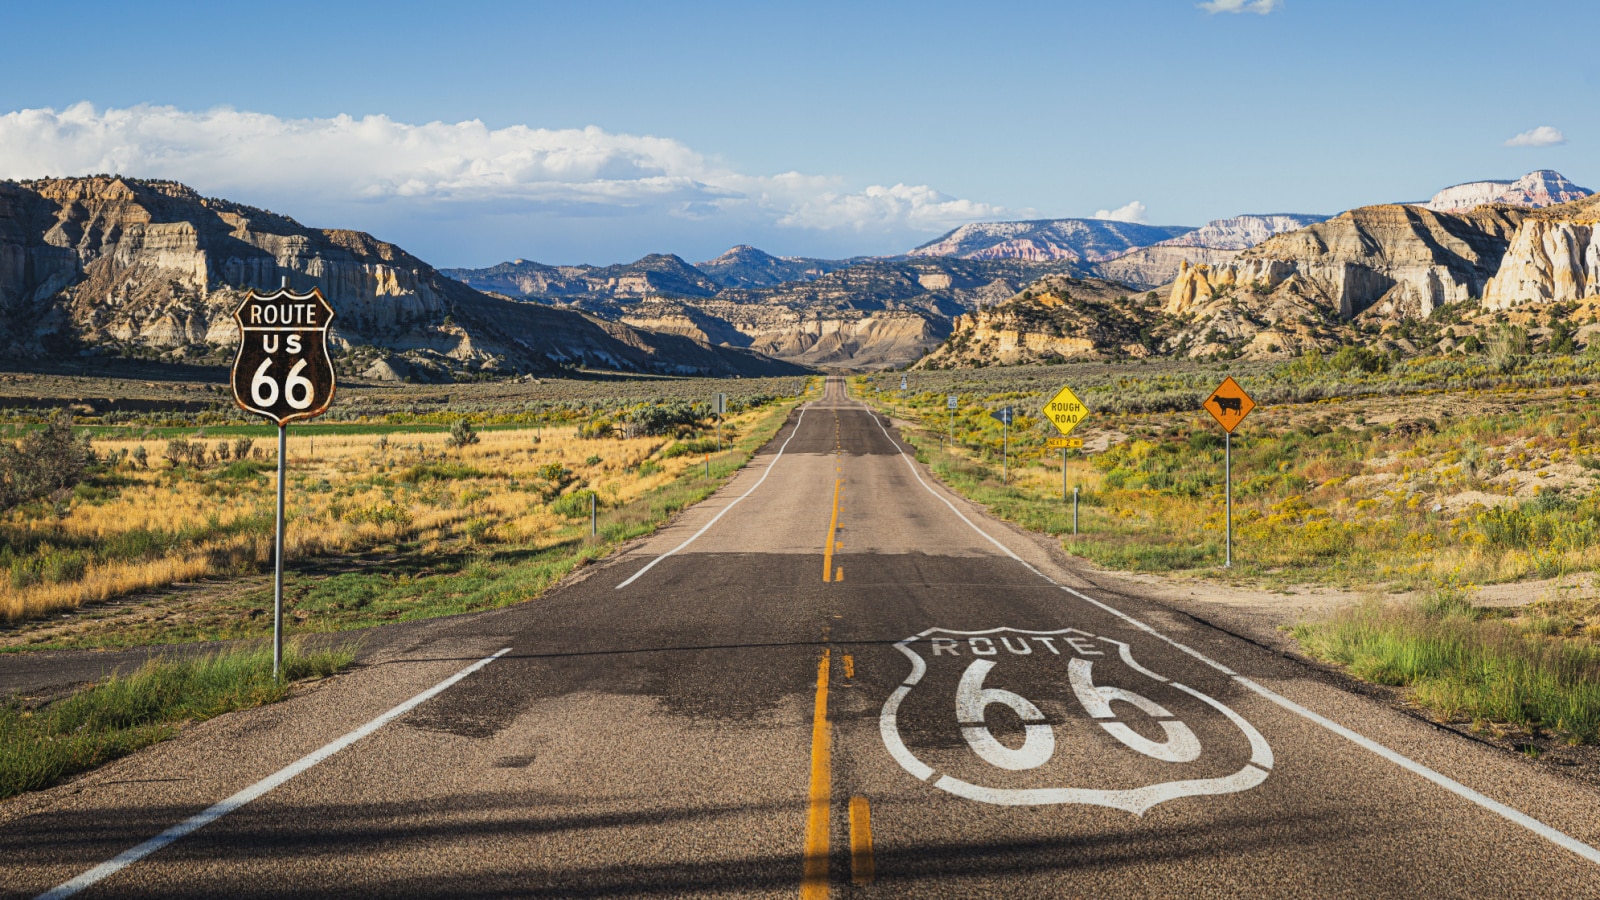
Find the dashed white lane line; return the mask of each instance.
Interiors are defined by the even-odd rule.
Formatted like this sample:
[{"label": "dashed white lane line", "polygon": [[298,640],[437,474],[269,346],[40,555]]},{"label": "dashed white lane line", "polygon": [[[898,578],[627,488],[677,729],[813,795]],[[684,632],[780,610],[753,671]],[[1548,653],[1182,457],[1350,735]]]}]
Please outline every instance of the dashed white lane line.
[{"label": "dashed white lane line", "polygon": [[778,453],[754,485],[743,494],[728,504],[700,529],[678,546],[657,557],[627,579],[617,585],[617,590],[628,586],[662,561],[686,548],[710,529],[731,509],[761,486],[782,457],[788,445],[799,432],[805,414],[810,404],[803,406],[794,430],[781,446]]},{"label": "dashed white lane line", "polygon": [[356,729],[154,837],[38,896],[37,900],[54,900],[71,896],[257,799],[374,732],[452,686],[510,651],[509,647],[478,661],[436,685],[418,694]]},{"label": "dashed white lane line", "polygon": [[918,482],[973,530],[1008,556],[1056,587],[1113,615],[1132,626],[1157,638],[1232,678],[1241,685],[1285,709],[1321,726],[1388,761],[1520,826],[1593,863],[1600,864],[1600,850],[1406,757],[1354,731],[1328,719],[1237,673],[1220,663],[1108,605],[1056,581],[1043,573],[975,524],[948,499],[936,491],[922,478],[913,461],[887,431],[879,417],[863,403],[863,407],[894,446]]}]

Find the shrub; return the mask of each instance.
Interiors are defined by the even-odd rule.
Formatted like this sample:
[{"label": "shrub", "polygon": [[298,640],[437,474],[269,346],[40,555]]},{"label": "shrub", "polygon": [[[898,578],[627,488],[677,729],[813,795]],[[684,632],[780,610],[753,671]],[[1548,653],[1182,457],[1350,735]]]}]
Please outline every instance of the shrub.
[{"label": "shrub", "polygon": [[467,446],[479,443],[480,439],[469,420],[464,418],[459,420],[452,426],[450,434],[446,442],[449,447],[459,450]]},{"label": "shrub", "polygon": [[30,433],[16,444],[0,442],[0,509],[5,509],[73,487],[83,479],[95,458],[87,439],[73,436],[71,415],[62,411],[52,416],[42,429]]},{"label": "shrub", "polygon": [[597,504],[598,500],[595,490],[583,489],[558,497],[550,506],[551,513],[569,518],[575,518],[588,515],[591,507],[591,497]]}]

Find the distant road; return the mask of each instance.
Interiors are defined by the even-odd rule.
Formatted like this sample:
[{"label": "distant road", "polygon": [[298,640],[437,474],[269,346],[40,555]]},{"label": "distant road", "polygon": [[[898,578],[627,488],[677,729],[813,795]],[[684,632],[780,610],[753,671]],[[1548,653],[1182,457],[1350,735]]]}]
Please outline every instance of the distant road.
[{"label": "distant road", "polygon": [[534,603],[429,624],[348,675],[283,704],[222,717],[71,784],[0,807],[0,892],[29,897],[64,884],[88,897],[363,896],[1409,897],[1600,898],[1600,792],[1340,690],[1307,668],[1135,593],[1090,582],[1054,544],[994,520],[934,482],[886,425],[830,379],[824,397],[803,407],[731,485],[654,536]]}]

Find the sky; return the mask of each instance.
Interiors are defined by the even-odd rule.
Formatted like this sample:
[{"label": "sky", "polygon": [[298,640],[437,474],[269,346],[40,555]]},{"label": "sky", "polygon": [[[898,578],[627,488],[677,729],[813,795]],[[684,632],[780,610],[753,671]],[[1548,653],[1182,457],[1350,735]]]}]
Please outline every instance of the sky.
[{"label": "sky", "polygon": [[1600,187],[1600,57],[1586,48],[1600,28],[1600,5],[1588,0],[1114,0],[1032,3],[808,3],[437,2],[113,3],[12,0],[6,4],[6,52],[0,55],[0,179],[109,173],[180,180],[204,193],[282,212],[312,227],[365,229],[439,266],[483,266],[509,259],[605,264],[668,251],[698,262],[743,242],[780,255],[836,257],[900,253],[968,221],[1095,216],[1182,226],[1249,212],[1335,213],[1363,204],[1424,199],[1447,185],[1555,168],[1580,185]]}]

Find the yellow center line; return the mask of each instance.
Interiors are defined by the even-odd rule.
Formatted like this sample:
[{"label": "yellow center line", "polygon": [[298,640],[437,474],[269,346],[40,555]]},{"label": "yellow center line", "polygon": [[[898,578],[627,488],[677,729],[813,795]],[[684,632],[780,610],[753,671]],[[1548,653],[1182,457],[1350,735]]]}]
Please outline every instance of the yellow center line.
[{"label": "yellow center line", "polygon": [[831,754],[831,735],[827,715],[827,694],[831,651],[825,649],[818,667],[812,739],[811,774],[808,817],[804,849],[802,882],[800,894],[802,900],[828,900],[828,869],[830,846]]},{"label": "yellow center line", "polygon": [[875,879],[875,863],[873,853],[870,819],[870,808],[866,797],[851,797],[848,809],[851,848],[852,880],[855,885],[868,885]]},{"label": "yellow center line", "polygon": [[840,492],[842,487],[842,479],[837,479],[833,500],[831,521],[825,545],[823,572],[823,582],[832,580],[833,567],[832,563],[835,546],[835,539],[838,523]]}]

